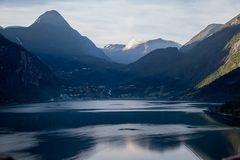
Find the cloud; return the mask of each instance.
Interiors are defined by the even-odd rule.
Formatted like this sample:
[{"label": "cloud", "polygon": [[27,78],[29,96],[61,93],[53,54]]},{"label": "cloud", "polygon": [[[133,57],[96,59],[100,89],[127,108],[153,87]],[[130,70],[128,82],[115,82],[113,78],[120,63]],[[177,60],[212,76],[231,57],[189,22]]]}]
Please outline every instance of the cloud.
[{"label": "cloud", "polygon": [[175,40],[181,43],[184,43],[207,25],[211,23],[224,23],[233,17],[240,13],[240,0],[147,0],[119,0],[115,1],[111,0],[31,0],[0,0],[0,22],[2,26],[15,25],[29,25],[41,14],[47,10],[51,10],[54,9],[59,11],[73,27],[77,29],[81,34],[86,35],[95,42],[99,47],[109,43],[127,43],[127,41],[133,38],[142,40],[146,40],[156,38],[162,38]]}]

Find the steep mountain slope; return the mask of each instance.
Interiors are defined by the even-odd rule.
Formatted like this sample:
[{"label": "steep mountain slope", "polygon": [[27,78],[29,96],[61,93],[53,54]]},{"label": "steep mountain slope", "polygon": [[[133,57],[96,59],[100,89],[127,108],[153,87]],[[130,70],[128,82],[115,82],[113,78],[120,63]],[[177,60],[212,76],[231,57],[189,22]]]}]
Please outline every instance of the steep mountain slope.
[{"label": "steep mountain slope", "polygon": [[[239,63],[240,57],[239,53],[240,51],[240,23],[239,18],[240,14],[225,24],[222,30],[221,30],[212,36],[219,35],[223,33],[227,36],[222,37],[225,39],[216,39],[215,42],[219,44],[216,45],[219,45],[219,50],[214,54],[218,54],[219,58],[217,68],[213,71],[208,74],[197,86],[197,88],[201,88],[209,84],[215,80],[226,74],[239,67],[240,65],[240,61]],[[216,59],[211,59],[213,64],[217,64],[216,57],[214,58]],[[211,46],[208,47],[210,47],[215,49],[215,45]],[[207,51],[208,46],[203,46]],[[221,43],[224,42],[226,43]],[[211,54],[213,53],[208,53]]]},{"label": "steep mountain slope", "polygon": [[105,46],[103,50],[105,53],[112,61],[123,64],[128,64],[132,63],[136,61],[147,54],[154,50],[163,48],[174,47],[180,48],[182,46],[181,45],[175,42],[161,39],[156,39],[154,40],[150,40],[145,42],[135,41],[137,40],[132,40],[125,45],[119,44],[112,44]]},{"label": "steep mountain slope", "polygon": [[229,55],[224,59],[224,63],[213,73],[211,74],[202,81],[201,82],[198,86],[200,88],[207,85],[211,83],[222,76],[230,72],[235,69],[240,67],[240,31],[238,34],[234,36],[226,46],[224,49],[228,51]]},{"label": "steep mountain slope", "polygon": [[193,48],[200,42],[205,39],[209,37],[218,31],[222,29],[224,25],[222,24],[211,24],[209,25],[203,30],[195,36],[188,42],[183,46],[182,46],[180,50],[183,52],[187,52]]},{"label": "steep mountain slope", "polygon": [[234,25],[236,26],[232,26],[226,27],[219,31],[214,34],[206,39],[202,41],[192,49],[183,55],[185,55],[185,58],[180,67],[181,71],[183,69],[186,76],[186,80],[187,80],[192,83],[192,85],[198,88],[203,86],[202,82],[205,78],[209,76],[215,72],[222,66],[224,65],[230,55],[230,51],[228,45],[231,41],[240,31],[240,26],[238,25]]},{"label": "steep mountain slope", "polygon": [[95,46],[93,42],[86,37],[81,35],[69,25],[66,21],[58,12],[53,10],[54,11],[49,11],[40,16],[31,26],[27,27],[8,27],[0,30],[0,34],[1,33],[10,40],[16,43],[21,45],[30,51],[40,56],[44,53],[45,54],[56,54],[80,56],[82,55],[89,56],[94,56],[100,58],[106,59],[107,58],[103,52]]},{"label": "steep mountain slope", "polygon": [[185,63],[189,61],[188,65],[192,67],[184,72],[188,75],[189,81],[187,82],[192,83],[192,86],[195,87],[195,92],[192,94],[195,99],[202,98],[202,100],[219,101],[231,100],[232,99],[239,96],[239,84],[239,80],[240,52],[240,26],[239,15],[225,24],[222,29],[206,39],[202,41],[192,49],[186,53]]},{"label": "steep mountain slope", "polygon": [[193,96],[196,99],[201,99],[211,101],[220,101],[222,102],[231,100],[236,99],[240,97],[240,68],[236,69],[214,81],[210,84],[206,86],[205,86],[194,93]]},{"label": "steep mountain slope", "polygon": [[58,96],[58,82],[55,77],[49,69],[35,56],[22,47],[18,45],[11,42],[1,35],[0,36],[0,103],[17,102],[27,102],[37,100],[44,100],[52,98]]},{"label": "steep mountain slope", "polygon": [[209,84],[224,75],[239,67],[239,41],[240,25],[234,23],[234,25],[224,25],[222,29],[201,41],[187,52],[181,53],[176,49],[157,50],[142,58],[138,61],[129,65],[129,74],[132,79],[128,84],[134,85],[136,90],[143,95],[152,95],[153,92],[158,97],[162,97],[166,95],[167,98],[172,97],[182,97],[187,98],[188,92],[192,93]]},{"label": "steep mountain slope", "polygon": [[[139,69],[134,69],[140,71],[144,75],[149,75],[149,73],[153,73],[157,76],[161,75],[162,76],[166,76],[172,79],[179,79],[186,84],[185,86],[189,88],[194,88],[198,86],[198,84],[208,76],[213,73],[221,67],[224,63],[229,54],[229,50],[225,48],[232,39],[232,38],[238,34],[240,30],[240,26],[231,26],[225,28],[202,41],[192,49],[190,51],[183,54],[179,53],[177,57],[172,57],[167,60],[163,59],[160,57],[154,57],[148,60],[148,65],[144,65],[147,63],[140,63],[141,59],[132,66],[137,65]],[[166,50],[166,54],[171,52]],[[154,63],[158,61],[160,63]],[[151,70],[147,69],[151,67]],[[175,54],[177,55],[177,50]],[[145,58],[149,56],[145,56]]]}]

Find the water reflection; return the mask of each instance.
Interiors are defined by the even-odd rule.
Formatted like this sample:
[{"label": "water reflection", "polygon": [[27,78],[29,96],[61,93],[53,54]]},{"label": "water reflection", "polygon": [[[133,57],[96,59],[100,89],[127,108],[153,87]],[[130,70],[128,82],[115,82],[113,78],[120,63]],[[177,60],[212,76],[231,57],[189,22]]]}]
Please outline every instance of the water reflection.
[{"label": "water reflection", "polygon": [[3,153],[7,155],[14,155],[15,160],[16,159],[25,160],[32,160],[39,159],[39,157],[28,152],[27,151],[28,149],[36,146],[39,145],[39,141],[36,137],[36,135],[37,133],[14,133],[7,131],[0,133],[0,153]]},{"label": "water reflection", "polygon": [[[239,129],[225,126],[211,119],[199,111],[203,110],[207,104],[202,104],[183,102],[176,102],[158,101],[154,102],[142,101],[97,101],[98,107],[95,101],[78,102],[71,102],[43,104],[37,104],[24,106],[10,107],[0,110],[0,153],[6,153],[12,155],[17,159],[22,160],[54,160],[62,159],[77,160],[103,160],[122,159],[139,160],[144,159],[153,160],[157,159],[166,160],[179,159],[190,160],[205,159],[214,160],[223,158],[233,154],[239,153],[240,139],[240,133]],[[190,108],[194,108],[195,112],[186,112],[186,107]],[[149,111],[148,107],[157,109],[157,111]],[[87,108],[92,109],[92,112],[85,112]],[[134,108],[134,111],[130,110]]]},{"label": "water reflection", "polygon": [[234,154],[236,155],[240,153],[240,134],[239,130],[234,130],[229,134],[227,134],[229,140],[232,146],[231,149],[232,149]]},{"label": "water reflection", "polygon": [[161,160],[169,160],[176,159],[177,156],[180,159],[184,159],[188,160],[189,159],[193,160],[198,159],[195,155],[190,153],[188,149],[183,145],[176,149],[172,148],[172,149],[165,152],[159,152],[145,148],[143,148],[135,143],[135,142],[131,140],[127,140],[126,144],[121,146],[112,146],[111,144],[105,143],[106,144],[97,145],[95,151],[91,156],[87,157],[83,157],[79,156],[80,157],[74,157],[74,159],[78,160],[84,158],[87,160],[104,160],[109,159],[107,160],[113,159],[120,160],[124,159],[135,160],[147,160],[145,159],[152,160],[157,160],[161,158]]}]

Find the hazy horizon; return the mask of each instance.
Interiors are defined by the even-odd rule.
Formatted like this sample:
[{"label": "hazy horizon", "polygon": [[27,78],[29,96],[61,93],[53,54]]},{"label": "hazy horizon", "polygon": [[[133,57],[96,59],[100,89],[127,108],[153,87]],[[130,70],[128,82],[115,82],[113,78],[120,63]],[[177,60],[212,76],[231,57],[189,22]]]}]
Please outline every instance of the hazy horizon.
[{"label": "hazy horizon", "polygon": [[83,35],[88,36],[98,47],[102,47],[108,44],[120,43],[125,45],[130,39],[135,39],[143,41],[152,39],[161,38],[174,41],[183,44],[185,43],[203,28],[212,23],[224,23],[226,22],[240,13],[240,3],[237,3],[237,0],[204,0],[200,1],[196,0],[184,0],[180,1],[176,0],[167,1],[163,0],[150,0],[146,2],[142,0],[121,0],[117,1],[103,0],[99,1],[95,0],[87,1],[77,0],[61,1],[51,0],[40,1],[34,0],[24,0],[20,2],[15,0],[0,0],[0,26],[4,27],[11,26],[28,26],[34,22],[40,15],[49,10],[56,10],[62,14],[72,27],[79,31]]}]

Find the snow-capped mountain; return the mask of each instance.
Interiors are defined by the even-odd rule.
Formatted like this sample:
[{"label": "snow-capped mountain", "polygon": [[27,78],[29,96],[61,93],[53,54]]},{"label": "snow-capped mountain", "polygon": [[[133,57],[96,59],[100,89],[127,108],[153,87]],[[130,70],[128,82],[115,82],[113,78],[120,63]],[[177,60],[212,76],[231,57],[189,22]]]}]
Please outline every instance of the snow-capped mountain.
[{"label": "snow-capped mountain", "polygon": [[172,47],[180,48],[181,46],[179,43],[162,39],[158,39],[146,41],[139,41],[134,39],[130,41],[125,45],[121,44],[110,44],[104,47],[103,50],[105,53],[112,61],[123,64],[128,64],[132,63],[136,61],[150,52],[157,49]]},{"label": "snow-capped mountain", "polygon": [[129,41],[125,46],[123,50],[128,50],[133,49],[137,47],[141,44],[145,42],[144,41],[140,41],[135,39],[133,39]]}]

